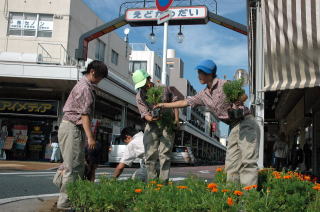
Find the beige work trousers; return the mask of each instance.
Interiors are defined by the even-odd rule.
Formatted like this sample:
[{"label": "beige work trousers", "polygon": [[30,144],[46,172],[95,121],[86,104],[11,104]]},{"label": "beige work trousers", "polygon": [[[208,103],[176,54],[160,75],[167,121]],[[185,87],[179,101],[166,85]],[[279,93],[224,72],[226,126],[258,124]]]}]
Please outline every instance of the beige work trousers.
[{"label": "beige work trousers", "polygon": [[64,171],[62,179],[62,184],[60,189],[60,193],[57,205],[58,208],[63,207],[69,207],[69,202],[66,188],[68,183],[73,182],[79,178],[83,179],[84,175],[85,156],[84,149],[85,140],[83,131],[82,126],[78,126],[68,121],[63,120],[59,128],[58,135],[59,143],[63,160]]},{"label": "beige work trousers", "polygon": [[[153,180],[158,178],[163,181],[169,181],[169,174],[171,163],[171,154],[174,141],[174,133],[168,134],[167,130],[159,128],[156,123],[147,123],[145,129],[143,141],[145,149],[146,164],[147,172],[147,180]],[[157,171],[157,165],[159,159],[160,167],[159,174]]]},{"label": "beige work trousers", "polygon": [[227,140],[228,141],[227,148],[225,168],[227,175],[227,181],[231,182],[240,183],[246,186],[253,185],[257,185],[258,181],[258,167],[257,163],[258,159],[259,147],[260,132],[258,124],[254,117],[251,115],[247,115],[240,123],[233,127]]}]

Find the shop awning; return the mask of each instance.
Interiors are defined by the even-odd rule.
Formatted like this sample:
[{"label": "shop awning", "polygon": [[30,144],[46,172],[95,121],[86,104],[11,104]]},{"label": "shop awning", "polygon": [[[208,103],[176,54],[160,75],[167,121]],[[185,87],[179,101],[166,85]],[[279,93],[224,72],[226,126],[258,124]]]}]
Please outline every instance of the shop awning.
[{"label": "shop awning", "polygon": [[264,54],[265,84],[264,91],[271,91],[320,86],[320,70],[319,66],[320,60],[320,1],[316,0],[262,0],[263,22],[264,44]]}]

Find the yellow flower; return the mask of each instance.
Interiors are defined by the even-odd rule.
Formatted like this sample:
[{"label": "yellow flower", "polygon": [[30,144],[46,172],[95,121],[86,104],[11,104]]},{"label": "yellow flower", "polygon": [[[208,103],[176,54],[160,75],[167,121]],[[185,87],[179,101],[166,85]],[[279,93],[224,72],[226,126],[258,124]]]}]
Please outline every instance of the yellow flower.
[{"label": "yellow flower", "polygon": [[207,188],[212,189],[217,187],[217,184],[213,183],[209,183],[211,184],[208,184]]},{"label": "yellow flower", "polygon": [[244,195],[243,194],[243,192],[237,190],[233,192],[235,193],[233,194],[240,196]]},{"label": "yellow flower", "polygon": [[171,181],[169,181],[168,184],[171,185],[174,183]]},{"label": "yellow flower", "polygon": [[153,190],[160,190],[162,188],[158,187]]},{"label": "yellow flower", "polygon": [[141,193],[142,191],[142,189],[135,189],[135,193]]},{"label": "yellow flower", "polygon": [[232,198],[230,197],[228,197],[227,202],[228,205],[231,206],[234,204]]}]

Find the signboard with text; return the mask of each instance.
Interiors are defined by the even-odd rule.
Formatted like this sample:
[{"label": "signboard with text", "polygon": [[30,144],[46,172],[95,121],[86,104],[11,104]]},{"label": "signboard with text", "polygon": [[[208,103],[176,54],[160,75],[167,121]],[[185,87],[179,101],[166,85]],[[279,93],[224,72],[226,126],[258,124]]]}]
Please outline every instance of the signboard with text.
[{"label": "signboard with text", "polygon": [[57,117],[58,115],[58,101],[50,100],[31,100],[9,99],[0,99],[0,114],[17,115],[38,116]]},{"label": "signboard with text", "polygon": [[41,21],[37,22],[36,20],[20,20],[12,19],[9,24],[9,29],[22,30],[35,30],[38,28],[39,31],[52,31],[53,29],[53,22],[51,21]]},{"label": "signboard with text", "polygon": [[[207,7],[203,6],[188,6],[184,7],[173,7],[169,9],[172,15],[171,19],[169,21],[169,25],[180,25],[201,24],[205,24],[208,22],[207,11]],[[128,9],[125,16],[128,23],[132,26],[137,26],[156,25],[159,17],[161,16],[162,12],[158,11],[157,8],[144,8],[140,9]]]}]

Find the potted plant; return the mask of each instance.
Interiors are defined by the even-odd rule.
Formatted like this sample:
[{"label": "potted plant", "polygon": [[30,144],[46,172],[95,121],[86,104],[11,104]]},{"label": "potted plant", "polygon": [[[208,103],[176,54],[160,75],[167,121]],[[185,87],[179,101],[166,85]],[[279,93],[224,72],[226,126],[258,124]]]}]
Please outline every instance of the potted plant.
[{"label": "potted plant", "polygon": [[244,103],[242,102],[246,101],[247,97],[243,88],[243,79],[238,79],[240,80],[235,80],[226,82],[223,86],[223,90],[226,96],[227,100],[233,107],[231,107],[228,111],[229,118],[232,120],[238,120],[243,118],[244,114],[244,113],[243,109],[238,107],[235,103],[240,101],[240,102]]},{"label": "potted plant", "polygon": [[[162,128],[167,128],[168,132],[172,133],[175,127],[173,113],[172,114],[172,109],[164,109],[156,108],[151,111],[153,117],[155,117],[159,118],[156,122],[159,127]],[[163,102],[164,87],[159,86],[155,86],[150,88],[149,88],[146,95],[147,97],[146,101],[151,105],[155,105],[159,103]]]}]

